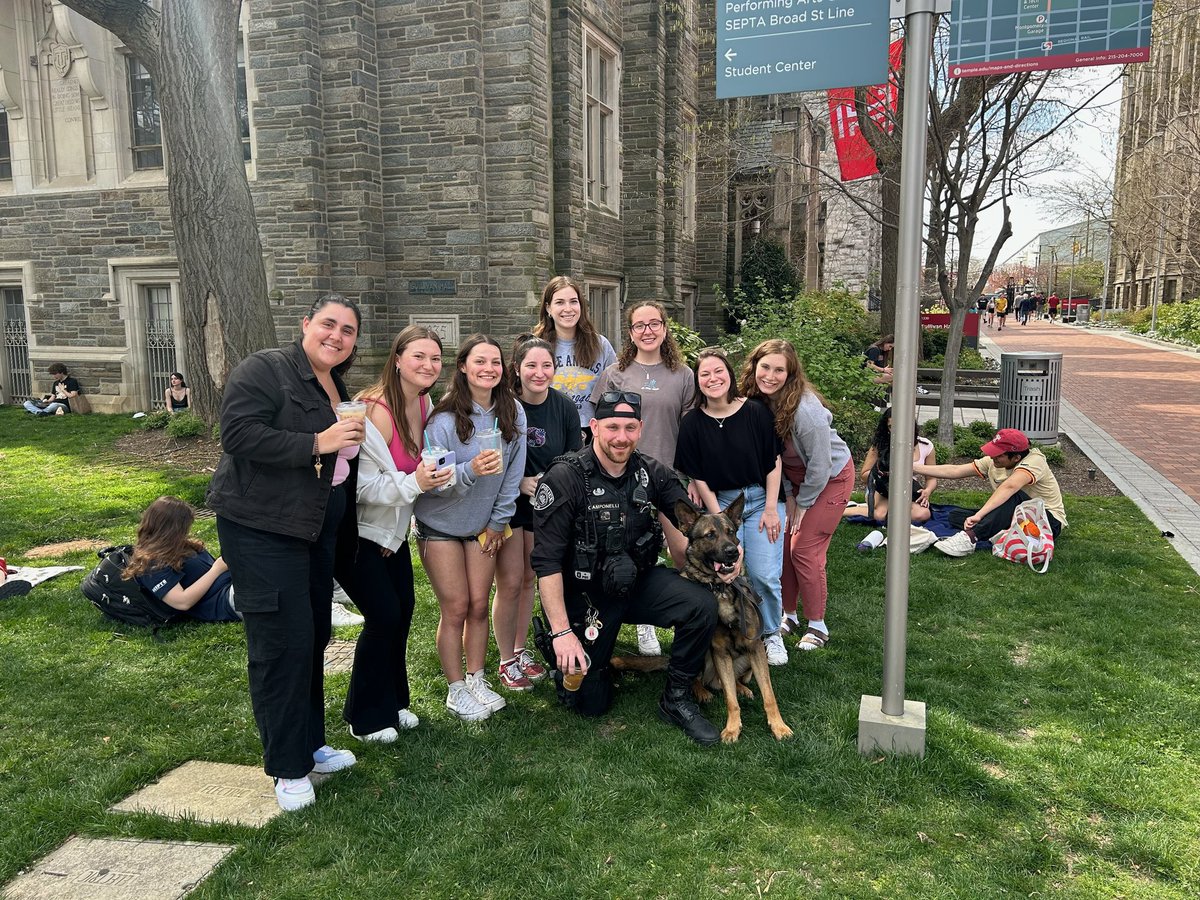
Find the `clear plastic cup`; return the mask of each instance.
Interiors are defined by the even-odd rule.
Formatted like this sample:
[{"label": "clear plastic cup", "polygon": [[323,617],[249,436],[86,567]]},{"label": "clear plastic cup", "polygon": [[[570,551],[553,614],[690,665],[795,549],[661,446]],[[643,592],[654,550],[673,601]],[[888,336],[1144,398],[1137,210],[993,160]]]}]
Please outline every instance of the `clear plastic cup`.
[{"label": "clear plastic cup", "polygon": [[364,425],[363,440],[359,443],[365,442],[365,422],[367,415],[367,405],[364,401],[358,400],[352,400],[339,403],[335,408],[335,412],[339,420],[348,419],[360,421]]},{"label": "clear plastic cup", "polygon": [[498,429],[492,428],[477,432],[477,436],[481,452],[489,450],[502,451],[503,444],[502,437],[502,432]]},{"label": "clear plastic cup", "polygon": [[573,673],[563,672],[562,681],[564,689],[570,692],[577,692],[586,676],[586,672],[590,671],[591,661],[585,650],[584,658],[586,671],[580,672],[578,671]]}]

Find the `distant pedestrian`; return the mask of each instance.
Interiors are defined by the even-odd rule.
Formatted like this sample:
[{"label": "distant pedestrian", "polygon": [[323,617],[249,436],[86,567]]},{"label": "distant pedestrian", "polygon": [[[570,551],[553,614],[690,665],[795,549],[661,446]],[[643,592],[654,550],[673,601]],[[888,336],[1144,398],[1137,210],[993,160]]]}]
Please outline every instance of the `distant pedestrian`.
[{"label": "distant pedestrian", "polygon": [[1009,307],[1009,301],[1007,296],[999,296],[995,302],[995,310],[999,323],[996,331],[1003,330]]},{"label": "distant pedestrian", "polygon": [[989,298],[987,304],[987,313],[986,324],[989,329],[993,325],[995,316],[996,306],[995,298]]},{"label": "distant pedestrian", "polygon": [[1057,319],[1060,302],[1060,300],[1055,293],[1051,293],[1047,302],[1049,317],[1052,322]]}]

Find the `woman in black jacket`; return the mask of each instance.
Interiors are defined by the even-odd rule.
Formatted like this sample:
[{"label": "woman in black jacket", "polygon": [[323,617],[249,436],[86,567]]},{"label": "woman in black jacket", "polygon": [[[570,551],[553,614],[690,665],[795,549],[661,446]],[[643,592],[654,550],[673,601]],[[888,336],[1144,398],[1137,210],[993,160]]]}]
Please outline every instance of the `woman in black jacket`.
[{"label": "woman in black jacket", "polygon": [[338,419],[333,409],[349,397],[341,376],[351,363],[362,318],[356,305],[339,294],[321,297],[302,321],[303,336],[289,347],[259,351],[241,362],[232,372],[225,390],[220,419],[223,454],[208,492],[208,504],[216,513],[222,554],[229,567],[246,630],[250,695],[264,749],[265,771],[275,778],[277,799],[284,810],[300,809],[316,800],[309,774],[334,772],[354,764],[354,754],[327,746],[324,731],[323,650],[329,639],[335,551],[340,564],[352,561],[356,536],[354,503],[358,448],[365,436],[362,419]]}]

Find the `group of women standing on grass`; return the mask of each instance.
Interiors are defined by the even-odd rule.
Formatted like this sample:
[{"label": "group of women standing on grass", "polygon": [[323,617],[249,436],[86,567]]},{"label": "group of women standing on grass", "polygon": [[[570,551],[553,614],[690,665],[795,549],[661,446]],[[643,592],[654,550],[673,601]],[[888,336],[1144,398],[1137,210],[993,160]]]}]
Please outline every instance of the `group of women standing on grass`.
[{"label": "group of women standing on grass", "polygon": [[[485,672],[492,584],[491,625],[499,652],[499,687],[526,691],[547,674],[526,647],[534,600],[531,500],[539,478],[556,457],[586,442],[595,399],[609,389],[641,393],[644,428],[639,450],[691,477],[693,500],[715,512],[741,493],[748,498],[742,532],[747,570],[763,599],[767,647],[775,664],[787,662],[781,634],[802,630],[801,650],[826,644],[824,554],[851,488],[854,467],[819,395],[807,380],[790,344],[770,340],[754,349],[739,379],[722,351],[704,350],[695,373],[685,365],[661,303],[639,302],[627,310],[627,333],[620,356],[591,323],[578,283],[558,276],[545,287],[535,331],[519,338],[508,362],[502,345],[484,334],[471,335],[458,349],[446,393],[435,406],[428,395],[443,371],[443,348],[437,332],[415,324],[397,334],[380,377],[359,396],[367,415],[336,410],[349,397],[342,376],[353,360],[362,318],[355,303],[336,293],[319,299],[301,323],[302,335],[292,346],[254,353],[231,373],[220,418],[224,453],[208,493],[247,637],[251,700],[280,806],[296,809],[315,799],[309,775],[353,766],[354,753],[330,747],[325,740],[322,652],[329,638],[329,611],[335,574],[365,615],[343,712],[354,738],[388,743],[419,722],[411,709],[405,650],[415,607],[409,528],[440,606],[436,648],[447,685],[447,708],[464,720],[483,720],[506,705]],[[677,566],[683,565],[687,539],[664,522],[669,552]],[[659,653],[657,636],[650,627],[638,632],[641,652]],[[796,597],[803,597],[805,624],[797,620]]]}]

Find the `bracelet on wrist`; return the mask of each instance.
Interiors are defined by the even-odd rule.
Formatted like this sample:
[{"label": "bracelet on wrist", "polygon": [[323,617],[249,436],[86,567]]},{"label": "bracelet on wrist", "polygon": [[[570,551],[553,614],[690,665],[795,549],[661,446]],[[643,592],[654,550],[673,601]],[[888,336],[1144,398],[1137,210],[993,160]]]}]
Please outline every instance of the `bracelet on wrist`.
[{"label": "bracelet on wrist", "polygon": [[573,630],[569,627],[568,628],[550,635],[550,639],[553,640],[568,634],[573,634]]}]

